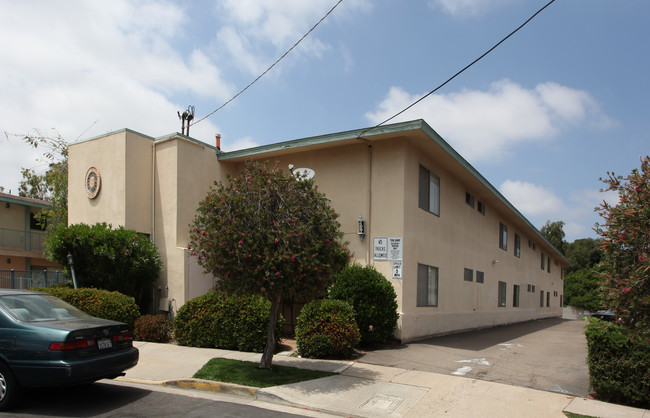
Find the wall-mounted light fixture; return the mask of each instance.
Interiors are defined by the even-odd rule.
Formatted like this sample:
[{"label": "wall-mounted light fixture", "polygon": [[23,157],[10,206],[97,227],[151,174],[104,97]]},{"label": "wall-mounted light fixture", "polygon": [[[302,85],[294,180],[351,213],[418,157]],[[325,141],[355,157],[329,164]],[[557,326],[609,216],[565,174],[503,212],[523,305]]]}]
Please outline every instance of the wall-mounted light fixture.
[{"label": "wall-mounted light fixture", "polygon": [[363,240],[366,234],[366,228],[365,221],[362,215],[359,215],[358,222],[358,230],[357,232],[359,237]]},{"label": "wall-mounted light fixture", "polygon": [[493,259],[492,264],[498,264],[499,262],[499,260],[494,260]]}]

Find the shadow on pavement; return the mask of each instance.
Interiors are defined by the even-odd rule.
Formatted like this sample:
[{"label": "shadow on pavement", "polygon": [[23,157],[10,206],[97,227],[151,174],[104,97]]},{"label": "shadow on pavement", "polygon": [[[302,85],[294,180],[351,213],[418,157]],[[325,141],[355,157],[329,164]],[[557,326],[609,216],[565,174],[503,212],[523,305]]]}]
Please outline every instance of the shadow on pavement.
[{"label": "shadow on pavement", "polygon": [[434,337],[427,339],[406,344],[406,346],[411,345],[432,345],[465,350],[476,351],[480,351],[521,337],[538,331],[556,326],[568,321],[560,318],[548,318],[520,323],[476,330],[467,331],[438,337]]},{"label": "shadow on pavement", "polygon": [[37,389],[27,390],[20,404],[10,411],[12,417],[24,415],[31,416],[35,415],[69,417],[84,417],[95,416],[109,413],[114,410],[138,401],[150,395],[151,391],[102,383],[100,382],[81,386]]}]

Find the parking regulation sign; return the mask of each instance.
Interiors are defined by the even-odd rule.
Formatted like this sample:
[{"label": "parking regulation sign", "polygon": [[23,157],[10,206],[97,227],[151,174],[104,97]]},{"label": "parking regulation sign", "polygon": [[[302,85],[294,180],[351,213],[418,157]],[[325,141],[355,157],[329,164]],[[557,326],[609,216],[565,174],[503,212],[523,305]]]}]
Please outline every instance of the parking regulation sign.
[{"label": "parking regulation sign", "polygon": [[402,279],[402,261],[392,261],[392,278],[395,279]]}]

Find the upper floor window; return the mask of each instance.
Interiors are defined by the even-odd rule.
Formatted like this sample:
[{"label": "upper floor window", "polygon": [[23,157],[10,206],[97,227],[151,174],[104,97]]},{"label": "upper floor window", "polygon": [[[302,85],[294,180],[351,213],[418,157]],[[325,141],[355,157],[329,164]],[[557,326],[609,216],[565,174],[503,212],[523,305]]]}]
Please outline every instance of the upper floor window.
[{"label": "upper floor window", "polygon": [[440,178],[421,165],[419,167],[419,207],[430,212],[440,216]]},{"label": "upper floor window", "polygon": [[464,280],[466,281],[473,282],[473,270],[471,269],[465,268],[464,271]]},{"label": "upper floor window", "polygon": [[541,269],[544,270],[545,268],[545,257],[544,253],[541,253]]},{"label": "upper floor window", "polygon": [[516,257],[520,257],[521,255],[521,241],[520,236],[516,233],[515,232],[514,239],[514,254]]},{"label": "upper floor window", "polygon": [[505,224],[501,223],[500,224],[499,243],[499,247],[504,250],[507,250],[508,232],[507,226]]},{"label": "upper floor window", "polygon": [[485,204],[483,202],[479,201],[478,200],[477,207],[478,212],[482,214],[483,215],[485,215]]},{"label": "upper floor window", "polygon": [[33,230],[43,230],[47,229],[45,227],[42,223],[43,220],[37,219],[36,214],[32,212],[30,212],[30,229]]},{"label": "upper floor window", "polygon": [[466,203],[473,208],[474,208],[475,204],[475,199],[473,195],[468,192],[466,192]]}]

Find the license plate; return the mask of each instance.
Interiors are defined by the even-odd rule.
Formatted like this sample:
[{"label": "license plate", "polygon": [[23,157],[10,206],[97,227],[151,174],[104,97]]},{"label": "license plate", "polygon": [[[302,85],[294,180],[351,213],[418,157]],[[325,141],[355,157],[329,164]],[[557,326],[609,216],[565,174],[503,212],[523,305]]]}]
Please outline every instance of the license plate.
[{"label": "license plate", "polygon": [[112,348],[112,343],[110,339],[106,338],[104,339],[100,339],[96,342],[98,342],[98,347],[100,350],[104,349],[108,349]]}]

